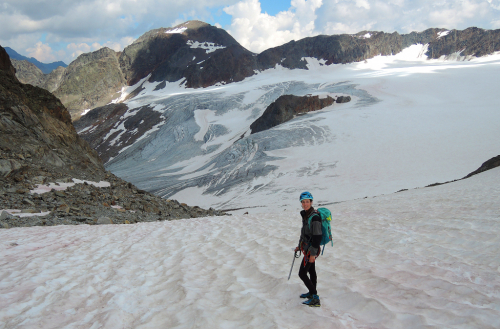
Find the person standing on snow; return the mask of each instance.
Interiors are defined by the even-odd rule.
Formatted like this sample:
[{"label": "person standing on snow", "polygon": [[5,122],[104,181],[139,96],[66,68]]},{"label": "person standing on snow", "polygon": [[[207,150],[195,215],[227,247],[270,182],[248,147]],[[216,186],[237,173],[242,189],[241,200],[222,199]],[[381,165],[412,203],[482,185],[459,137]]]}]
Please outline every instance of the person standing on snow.
[{"label": "person standing on snow", "polygon": [[302,298],[308,298],[303,304],[313,307],[320,307],[320,300],[316,289],[317,283],[317,277],[315,267],[315,262],[318,255],[319,257],[321,238],[322,240],[322,224],[321,217],[317,211],[312,206],[313,198],[310,192],[303,192],[300,196],[300,201],[303,209],[300,213],[302,218],[302,226],[299,244],[295,251],[301,250],[304,255],[299,272],[299,276],[309,290],[309,291],[299,296]]}]

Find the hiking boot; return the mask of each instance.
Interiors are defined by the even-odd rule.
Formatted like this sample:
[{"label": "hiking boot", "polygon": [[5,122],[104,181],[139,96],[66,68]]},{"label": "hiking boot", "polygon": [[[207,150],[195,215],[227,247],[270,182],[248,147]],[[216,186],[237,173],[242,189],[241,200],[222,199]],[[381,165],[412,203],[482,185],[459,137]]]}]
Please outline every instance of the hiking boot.
[{"label": "hiking boot", "polygon": [[311,299],[313,295],[314,294],[312,294],[308,292],[308,293],[301,294],[300,297],[301,298]]},{"label": "hiking boot", "polygon": [[313,295],[312,298],[302,303],[306,305],[307,305],[311,307],[320,307],[320,300],[318,295]]}]

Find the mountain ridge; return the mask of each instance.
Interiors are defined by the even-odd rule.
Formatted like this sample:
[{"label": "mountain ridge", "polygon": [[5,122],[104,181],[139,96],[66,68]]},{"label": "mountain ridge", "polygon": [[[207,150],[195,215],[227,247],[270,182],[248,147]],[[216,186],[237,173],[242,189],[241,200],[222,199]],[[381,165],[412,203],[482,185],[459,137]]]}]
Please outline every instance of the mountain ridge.
[{"label": "mountain ridge", "polygon": [[[244,48],[224,30],[200,21],[189,21],[170,28],[161,28],[148,31],[120,52],[116,52],[106,47],[92,53],[82,54],[55,78],[53,76],[49,87],[44,81],[39,85],[52,91],[68,108],[74,120],[78,119],[84,111],[108,104],[112,100],[118,98],[116,94],[124,87],[131,86],[146,78],[151,82],[179,82],[187,88],[203,88],[215,85],[237,82],[278,65],[290,69],[307,69],[305,58],[310,57],[323,60],[325,65],[359,62],[378,55],[393,55],[414,44],[429,44],[425,54],[427,58],[434,59],[444,56],[451,56],[456,59],[466,59],[472,56],[480,57],[500,50],[500,30],[486,30],[474,27],[463,30],[449,30],[441,28],[431,28],[424,31],[404,34],[375,31],[362,31],[355,34],[323,35],[305,38],[265,50],[259,54],[255,54]],[[81,87],[82,83],[88,87]]]},{"label": "mountain ridge", "polygon": [[26,61],[33,64],[43,72],[43,74],[48,74],[50,73],[57,68],[61,66],[61,67],[65,67],[69,66],[62,61],[58,61],[50,63],[43,63],[37,60],[36,58],[32,57],[28,57],[21,55],[13,49],[9,47],[4,47],[4,48],[11,59],[13,59],[21,61],[25,60]]}]

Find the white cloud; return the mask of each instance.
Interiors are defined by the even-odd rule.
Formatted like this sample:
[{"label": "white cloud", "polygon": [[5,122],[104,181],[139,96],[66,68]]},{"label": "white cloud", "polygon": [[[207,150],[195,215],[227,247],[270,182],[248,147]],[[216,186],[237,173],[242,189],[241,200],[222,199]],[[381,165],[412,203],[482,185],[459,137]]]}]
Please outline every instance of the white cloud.
[{"label": "white cloud", "polygon": [[356,6],[362,8],[369,10],[370,9],[370,5],[369,1],[365,0],[355,0]]},{"label": "white cloud", "polygon": [[322,4],[322,0],[292,0],[290,9],[286,11],[280,11],[275,17],[262,12],[259,0],[244,0],[234,5],[224,8],[225,12],[232,16],[232,20],[231,25],[228,31],[233,37],[245,47],[254,52],[260,52],[268,48],[283,44],[294,39],[299,39],[316,34],[314,22],[316,18],[315,12]]},{"label": "white cloud", "polygon": [[62,60],[68,63],[82,53],[105,46],[117,51],[121,50],[135,38],[153,28],[174,26],[187,20],[194,19],[214,21],[215,12],[224,6],[224,12],[232,16],[231,24],[225,27],[242,45],[255,52],[259,52],[286,42],[320,34],[355,33],[364,30],[407,33],[413,31],[421,31],[430,27],[438,27],[462,29],[473,26],[489,29],[500,29],[500,0],[384,0],[290,0],[290,8],[273,15],[262,12],[259,0],[118,0],[46,0],[42,1],[22,0],[1,0],[0,5],[0,45],[11,47],[23,54],[33,54],[35,58],[44,61],[51,59]]},{"label": "white cloud", "polygon": [[53,52],[52,48],[50,46],[39,41],[40,42],[37,42],[33,48],[30,48],[26,49],[28,53],[28,57],[33,57],[42,62],[52,62],[57,61],[57,59]]},{"label": "white cloud", "polygon": [[115,42],[111,41],[107,41],[106,43],[102,44],[95,42],[91,44],[85,43],[72,43],[67,45],[67,48],[70,54],[72,60],[76,59],[81,54],[95,51],[104,47],[107,47],[117,52],[123,50],[127,46],[132,43],[135,39],[131,37],[125,37],[120,40]]},{"label": "white cloud", "polygon": [[462,29],[473,26],[489,29],[495,28],[494,21],[500,17],[500,0],[464,0],[460,1],[448,0],[442,0],[437,2],[433,0],[422,0],[418,1],[402,0],[383,1],[379,0],[332,0],[325,3],[317,12],[318,17],[315,22],[316,29],[328,34],[343,33],[353,33],[365,30],[375,30],[389,32],[397,31],[401,33],[407,33],[413,31],[421,31],[431,27],[440,27]]},{"label": "white cloud", "polygon": [[422,31],[431,27],[438,27],[462,29],[473,26],[489,29],[494,28],[499,28],[500,6],[500,0],[464,0],[460,1],[444,0],[437,2],[433,0],[392,0],[388,1],[376,0],[332,0],[328,1],[314,0],[291,0],[291,8],[272,16],[262,12],[259,0],[242,0],[235,4],[224,8],[225,12],[233,17],[228,32],[245,47],[254,52],[260,52],[268,48],[280,45],[294,39],[298,39],[319,34],[339,34],[346,33],[351,34],[366,30],[374,30],[390,32],[408,33],[414,31]]},{"label": "white cloud", "polygon": [[77,44],[76,43],[72,43],[67,45],[67,48],[71,54],[71,58],[74,59],[80,55],[91,51],[91,46],[85,43],[81,43]]},{"label": "white cloud", "polygon": [[[1,0],[0,5],[0,45],[9,46],[22,53],[28,48],[34,48],[36,44],[44,34],[47,43],[57,42],[65,45],[70,44],[80,45],[82,42],[91,45],[95,42],[113,49],[131,43],[123,40],[139,36],[154,28],[174,26],[176,22],[181,23],[189,19],[207,20],[212,18],[210,9],[234,4],[238,0],[185,0],[181,1],[173,0],[110,0],[106,1],[98,0],[81,1],[77,0],[46,0],[42,1],[22,0]],[[68,53],[66,57],[62,59],[67,63],[85,47],[80,48]],[[29,44],[18,41],[21,39],[35,39]]]}]

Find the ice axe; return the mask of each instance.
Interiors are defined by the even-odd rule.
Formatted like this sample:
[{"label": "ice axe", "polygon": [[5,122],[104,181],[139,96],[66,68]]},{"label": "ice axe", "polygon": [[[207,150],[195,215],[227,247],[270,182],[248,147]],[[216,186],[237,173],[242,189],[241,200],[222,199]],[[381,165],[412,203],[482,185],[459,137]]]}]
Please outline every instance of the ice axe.
[{"label": "ice axe", "polygon": [[289,281],[291,275],[295,259],[300,257],[300,252],[297,256],[297,252],[299,251],[295,251],[294,253],[294,257],[292,263],[290,271],[288,278]]}]

